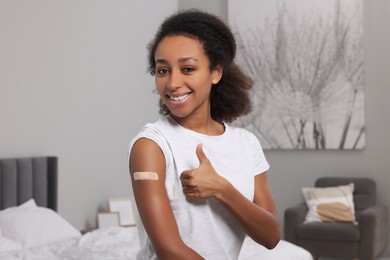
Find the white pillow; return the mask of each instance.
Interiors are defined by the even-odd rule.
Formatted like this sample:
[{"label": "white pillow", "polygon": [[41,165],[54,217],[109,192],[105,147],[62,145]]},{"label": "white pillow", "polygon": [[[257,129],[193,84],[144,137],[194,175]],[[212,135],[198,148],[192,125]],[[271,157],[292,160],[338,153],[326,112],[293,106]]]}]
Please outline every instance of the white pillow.
[{"label": "white pillow", "polygon": [[1,228],[0,231],[0,253],[13,250],[17,250],[22,249],[21,245],[17,243],[16,242],[4,237],[2,237]]},{"label": "white pillow", "polygon": [[37,207],[37,205],[34,199],[31,199],[18,206],[20,208],[33,208]]},{"label": "white pillow", "polygon": [[354,204],[353,199],[354,184],[351,183],[347,185],[343,185],[335,187],[318,187],[302,188],[302,190],[308,210],[306,215],[305,222],[349,222],[356,223],[355,220]]},{"label": "white pillow", "polygon": [[9,239],[5,237],[0,236],[0,253],[13,250],[18,250],[22,249],[22,246],[14,241]]},{"label": "white pillow", "polygon": [[28,248],[45,244],[73,237],[77,237],[81,235],[79,231],[72,226],[56,212],[50,209],[36,206],[35,202],[31,200],[17,207],[10,208],[0,211],[0,228],[2,231],[3,236],[16,242],[22,245],[23,248]]}]

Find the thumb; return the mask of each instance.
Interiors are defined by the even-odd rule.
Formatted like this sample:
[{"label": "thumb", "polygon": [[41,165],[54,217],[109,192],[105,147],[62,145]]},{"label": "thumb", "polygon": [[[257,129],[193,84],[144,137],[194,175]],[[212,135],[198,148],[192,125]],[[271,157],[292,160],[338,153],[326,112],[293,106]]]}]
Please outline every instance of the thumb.
[{"label": "thumb", "polygon": [[208,159],[203,150],[203,146],[202,144],[198,144],[196,148],[196,154],[199,160],[200,164],[208,162]]}]

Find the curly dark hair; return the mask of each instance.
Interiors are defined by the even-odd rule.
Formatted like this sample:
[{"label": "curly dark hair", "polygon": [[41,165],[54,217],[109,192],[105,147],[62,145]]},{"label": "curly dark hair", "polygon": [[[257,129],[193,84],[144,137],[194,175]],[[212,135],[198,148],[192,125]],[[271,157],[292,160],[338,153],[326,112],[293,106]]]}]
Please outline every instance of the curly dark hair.
[{"label": "curly dark hair", "polygon": [[[221,80],[213,86],[210,93],[211,117],[215,120],[221,122],[232,122],[238,117],[250,113],[252,106],[249,96],[249,91],[253,85],[252,79],[247,76],[234,61],[236,50],[236,41],[229,27],[216,16],[192,8],[191,10],[181,11],[172,15],[164,20],[154,38],[148,46],[149,55],[148,60],[149,65],[148,70],[151,75],[155,75],[155,52],[159,43],[167,36],[181,35],[199,40],[210,62],[210,70],[215,69],[218,65],[223,68],[223,72]],[[160,113],[167,116],[170,112],[160,98]]]}]

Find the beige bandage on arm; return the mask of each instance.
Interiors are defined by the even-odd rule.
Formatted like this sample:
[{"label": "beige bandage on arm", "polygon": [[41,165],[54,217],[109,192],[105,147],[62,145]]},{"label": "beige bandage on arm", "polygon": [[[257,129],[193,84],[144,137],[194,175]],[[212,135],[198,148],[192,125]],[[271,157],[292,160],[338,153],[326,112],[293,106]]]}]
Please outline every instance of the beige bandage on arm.
[{"label": "beige bandage on arm", "polygon": [[134,175],[134,179],[135,181],[142,180],[158,180],[158,174],[155,172],[135,172]]}]

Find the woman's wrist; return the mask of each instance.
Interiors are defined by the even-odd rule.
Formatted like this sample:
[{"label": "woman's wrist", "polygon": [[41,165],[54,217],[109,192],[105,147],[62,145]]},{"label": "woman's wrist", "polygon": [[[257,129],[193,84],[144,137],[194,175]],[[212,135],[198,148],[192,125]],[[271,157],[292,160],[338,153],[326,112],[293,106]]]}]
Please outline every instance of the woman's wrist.
[{"label": "woman's wrist", "polygon": [[230,189],[233,187],[229,181],[225,178],[221,176],[220,179],[220,180],[216,186],[218,187],[217,194],[216,192],[215,198],[221,201],[223,201],[229,196],[225,195],[228,194]]}]

